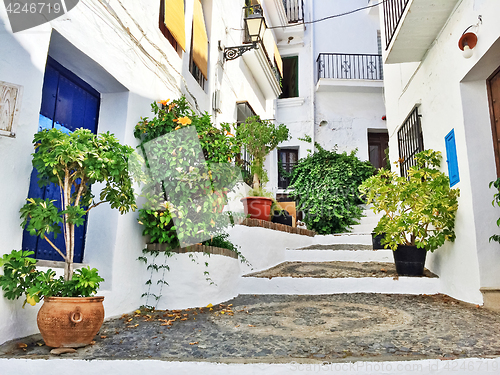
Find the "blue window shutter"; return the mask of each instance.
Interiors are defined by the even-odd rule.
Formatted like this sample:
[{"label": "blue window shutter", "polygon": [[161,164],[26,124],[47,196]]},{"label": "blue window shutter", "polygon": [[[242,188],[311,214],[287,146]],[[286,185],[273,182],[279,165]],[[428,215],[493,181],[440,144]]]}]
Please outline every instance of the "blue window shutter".
[{"label": "blue window shutter", "polygon": [[447,158],[448,169],[450,181],[450,187],[454,186],[460,181],[459,174],[458,162],[456,146],[454,130],[453,128],[446,136],[445,139]]}]

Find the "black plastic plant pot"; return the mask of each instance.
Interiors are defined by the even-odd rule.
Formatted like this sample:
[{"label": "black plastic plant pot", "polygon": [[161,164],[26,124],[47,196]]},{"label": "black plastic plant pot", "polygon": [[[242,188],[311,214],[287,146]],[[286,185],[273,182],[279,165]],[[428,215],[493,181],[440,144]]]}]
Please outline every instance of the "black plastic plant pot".
[{"label": "black plastic plant pot", "polygon": [[422,276],[424,271],[425,261],[427,252],[425,248],[418,248],[415,246],[407,246],[399,245],[396,251],[393,251],[396,269],[398,275],[405,276]]},{"label": "black plastic plant pot", "polygon": [[274,211],[274,215],[272,216],[271,221],[274,223],[287,225],[291,227],[293,222],[292,217],[287,211],[282,211],[280,214],[280,211]]},{"label": "black plastic plant pot", "polygon": [[385,234],[386,233],[384,233],[377,235],[374,233],[372,233],[372,241],[373,249],[375,250],[380,249],[384,249],[384,247],[381,243],[381,240],[384,238]]}]

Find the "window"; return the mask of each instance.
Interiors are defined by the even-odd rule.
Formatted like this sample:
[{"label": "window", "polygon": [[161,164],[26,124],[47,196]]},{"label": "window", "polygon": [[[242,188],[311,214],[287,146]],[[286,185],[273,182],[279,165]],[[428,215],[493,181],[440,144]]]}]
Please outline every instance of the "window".
[{"label": "window", "polygon": [[457,184],[460,180],[459,175],[458,162],[456,146],[455,138],[454,129],[452,129],[445,138],[445,142],[447,158],[448,169],[450,182],[450,188]]},{"label": "window", "polygon": [[[66,133],[72,132],[78,128],[84,128],[96,133],[99,113],[100,99],[100,94],[84,81],[52,59],[48,57],[43,83],[41,108],[39,118],[39,130],[57,128]],[[22,249],[34,251],[36,259],[63,261],[62,257],[45,241],[36,236],[32,236],[25,230],[23,236]],[[29,188],[28,197],[54,200],[56,206],[61,207],[60,189],[53,184],[39,188],[38,183],[37,170],[33,169]],[[75,245],[74,262],[82,263],[86,230],[86,221],[85,224],[75,228]],[[63,234],[54,238],[52,233],[46,236],[59,248],[65,248]]]},{"label": "window", "polygon": [[[250,171],[250,166],[252,159],[250,154],[243,148],[240,155],[236,156],[236,164],[241,168],[244,180],[248,185],[252,186],[253,178]],[[237,125],[243,123],[247,118],[251,117],[256,116],[256,114],[251,107],[248,102],[241,102],[237,104]]]},{"label": "window", "polygon": [[298,56],[294,56],[292,57],[283,57],[282,60],[283,71],[282,88],[282,93],[280,98],[291,98],[299,96],[298,87]]},{"label": "window", "polygon": [[408,169],[416,164],[414,156],[418,153],[424,150],[422,130],[421,129],[420,116],[418,113],[418,107],[416,107],[407,118],[401,127],[398,132],[398,142],[400,162],[400,168],[401,176],[407,176]]},{"label": "window", "polygon": [[159,29],[165,37],[181,57],[182,54],[182,50],[185,50],[185,34],[184,11],[184,0],[160,0],[160,6]]},{"label": "window", "polygon": [[189,68],[191,73],[193,76],[203,89],[205,89],[205,84],[208,77],[208,38],[201,0],[194,0],[193,22],[192,27],[192,31],[191,48]]},{"label": "window", "polygon": [[287,189],[290,184],[290,175],[297,163],[298,159],[298,150],[294,149],[279,149],[278,152],[278,188],[283,189]]}]

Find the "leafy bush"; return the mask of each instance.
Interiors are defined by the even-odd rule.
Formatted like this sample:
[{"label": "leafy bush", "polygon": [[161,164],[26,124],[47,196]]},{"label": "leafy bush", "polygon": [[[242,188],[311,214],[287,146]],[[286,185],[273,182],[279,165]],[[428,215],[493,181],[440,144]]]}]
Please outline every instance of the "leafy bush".
[{"label": "leafy bush", "polygon": [[[500,207],[500,178],[497,179],[497,180],[490,182],[489,187],[491,188],[493,185],[496,190],[495,194],[493,195],[494,199],[492,202],[492,205],[495,206],[495,204]],[[490,243],[492,240],[497,242],[500,243],[500,235],[498,234],[493,234],[489,239]],[[496,222],[497,226],[499,226],[500,228],[500,217]]]},{"label": "leafy bush", "polygon": [[294,170],[289,188],[292,198],[296,199],[298,209],[304,213],[304,221],[309,229],[313,230],[320,234],[329,234],[345,232],[349,226],[356,224],[356,219],[361,218],[361,210],[357,205],[363,202],[359,199],[358,187],[364,180],[373,175],[375,168],[367,161],[361,161],[356,155],[357,150],[350,153],[337,153],[336,150],[328,151],[316,144],[318,151],[300,160]]},{"label": "leafy bush", "polygon": [[[135,128],[134,136],[141,141],[140,146],[145,157],[149,178],[147,185],[142,190],[147,199],[145,207],[139,210],[139,223],[143,225],[143,234],[151,236],[150,241],[154,243],[167,243],[172,250],[184,242],[179,236],[186,238],[195,238],[200,234],[205,237],[219,232],[228,222],[226,214],[222,212],[227,193],[233,188],[236,170],[228,166],[240,151],[240,147],[233,135],[229,124],[222,124],[220,128],[214,127],[208,114],[197,115],[189,107],[185,97],[170,102],[166,101],[152,104],[153,118],[142,118]],[[170,140],[161,141],[161,137],[168,134],[173,136],[188,126],[194,126],[197,134],[193,137],[177,137],[175,142]],[[195,153],[201,144],[202,156]],[[146,151],[150,147],[150,161]],[[174,220],[189,217],[190,220]]]},{"label": "leafy bush", "polygon": [[4,291],[4,296],[8,299],[15,300],[25,295],[25,302],[34,305],[46,296],[69,297],[90,297],[96,293],[100,284],[104,279],[99,276],[96,268],[90,269],[90,267],[75,270],[70,281],[65,281],[63,277],[56,278],[56,273],[50,269],[44,272],[40,271],[36,269],[36,260],[30,257],[35,253],[31,251],[18,251],[14,250],[9,254],[5,254],[0,260],[0,266],[3,266],[4,275],[0,275],[0,286]]},{"label": "leafy bush", "polygon": [[384,216],[380,220],[375,229],[376,234],[386,233],[381,243],[393,250],[397,249],[398,245],[416,246],[432,252],[443,245],[445,241],[454,241],[456,236],[454,230],[456,212],[458,208],[459,189],[451,189],[449,178],[439,170],[441,159],[441,153],[431,150],[425,150],[415,156],[416,164],[409,169],[407,177],[399,176],[396,173],[381,169],[378,174],[365,181],[360,188],[361,192],[366,195],[367,203],[371,203],[375,213],[384,212]]}]

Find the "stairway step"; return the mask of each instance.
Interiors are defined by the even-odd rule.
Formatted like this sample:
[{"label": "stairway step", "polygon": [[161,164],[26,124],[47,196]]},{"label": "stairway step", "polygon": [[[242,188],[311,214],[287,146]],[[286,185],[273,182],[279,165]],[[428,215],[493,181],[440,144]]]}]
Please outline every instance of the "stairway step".
[{"label": "stairway step", "polygon": [[336,250],[320,249],[287,249],[285,252],[285,261],[292,261],[314,262],[335,261],[371,262],[389,262],[393,261],[393,257],[392,250],[388,249],[374,250],[362,250],[340,249]]},{"label": "stairway step", "polygon": [[410,277],[398,276],[395,270],[394,263],[382,262],[336,262],[286,262],[266,270],[245,275],[240,282],[239,291],[242,294],[309,294],[313,295],[324,294],[351,293],[381,293],[404,294],[430,294],[439,293],[440,287],[440,279],[426,269],[423,277]]},{"label": "stairway step", "polygon": [[372,241],[371,232],[363,233],[342,233],[327,235],[316,235],[312,240],[313,245],[317,245],[344,244],[358,244],[371,245]]}]

